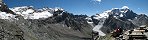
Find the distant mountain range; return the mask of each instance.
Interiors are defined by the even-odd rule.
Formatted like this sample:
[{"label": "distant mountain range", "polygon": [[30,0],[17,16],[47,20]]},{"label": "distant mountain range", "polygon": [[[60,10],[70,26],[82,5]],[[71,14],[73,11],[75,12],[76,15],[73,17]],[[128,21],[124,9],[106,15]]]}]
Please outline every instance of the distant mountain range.
[{"label": "distant mountain range", "polygon": [[73,15],[73,14],[68,12],[61,8],[49,8],[35,9],[31,6],[24,6],[20,7],[8,8],[6,4],[2,3],[0,3],[0,33],[1,37],[0,38],[3,40],[3,39],[8,40],[48,40],[46,39],[53,40],[90,40],[92,35],[92,31],[101,33],[98,35],[103,36],[104,36],[109,33],[113,31],[116,27],[120,27],[124,29],[125,30],[132,29],[138,27],[142,25],[146,25],[148,23],[148,19],[147,15],[143,14],[138,15],[138,14],[135,13],[126,6],[124,6],[121,8],[113,8],[110,10],[105,11],[102,13],[97,14],[90,17],[86,15]]}]

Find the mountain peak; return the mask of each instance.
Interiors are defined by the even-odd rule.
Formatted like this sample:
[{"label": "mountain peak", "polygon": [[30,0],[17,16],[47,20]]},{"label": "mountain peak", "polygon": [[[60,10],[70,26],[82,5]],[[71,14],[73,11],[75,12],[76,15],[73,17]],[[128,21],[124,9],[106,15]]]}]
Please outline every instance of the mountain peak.
[{"label": "mountain peak", "polygon": [[58,7],[53,8],[56,10],[54,11],[62,10],[63,11],[65,9]]},{"label": "mountain peak", "polygon": [[95,15],[97,16],[93,18],[97,19],[104,18],[108,18],[110,15],[118,19],[118,18],[123,17],[129,19],[134,18],[137,14],[133,12],[133,11],[128,8],[128,6],[124,6],[120,8],[113,8],[109,10],[105,11],[102,13]]},{"label": "mountain peak", "polygon": [[128,6],[124,6],[120,9],[129,9],[129,7]]},{"label": "mountain peak", "polygon": [[128,6],[124,6],[121,8],[113,8],[110,10],[121,9],[129,9],[129,7]]}]

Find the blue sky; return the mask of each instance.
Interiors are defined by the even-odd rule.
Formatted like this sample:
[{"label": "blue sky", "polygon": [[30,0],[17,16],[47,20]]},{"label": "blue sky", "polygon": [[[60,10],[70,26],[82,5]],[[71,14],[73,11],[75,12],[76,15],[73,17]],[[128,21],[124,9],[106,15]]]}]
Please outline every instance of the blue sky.
[{"label": "blue sky", "polygon": [[60,7],[71,13],[76,14],[85,14],[91,16],[91,15],[95,15],[97,13],[101,13],[106,10],[108,10],[112,8],[121,8],[123,6],[128,6],[130,9],[139,14],[142,13],[148,14],[148,7],[147,3],[148,5],[148,0],[2,0],[9,6],[7,7],[13,8],[11,7],[24,6],[34,6],[36,8],[51,7],[52,8],[56,7]]}]

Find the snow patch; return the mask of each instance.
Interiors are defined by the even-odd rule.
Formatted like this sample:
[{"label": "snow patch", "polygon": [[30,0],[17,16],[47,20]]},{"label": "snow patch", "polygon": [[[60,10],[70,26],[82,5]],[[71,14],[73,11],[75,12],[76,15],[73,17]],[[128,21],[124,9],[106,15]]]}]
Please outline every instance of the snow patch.
[{"label": "snow patch", "polygon": [[52,17],[54,12],[59,10],[64,11],[64,9],[58,7],[54,8],[47,8],[37,9],[33,9],[33,6],[24,6],[20,7],[8,8],[17,14],[23,16],[25,20],[26,19],[36,19],[45,18]]},{"label": "snow patch", "polygon": [[100,28],[103,27],[103,26],[105,19],[101,19],[99,23],[98,22],[98,26],[97,24],[93,29],[93,31],[98,32],[100,36],[105,36],[106,34],[101,31]]},{"label": "snow patch", "polygon": [[109,14],[108,13],[112,11],[110,10],[108,10],[100,14],[94,16],[97,16],[92,18],[96,19],[105,18],[107,18],[109,17]]},{"label": "snow patch", "polygon": [[29,14],[24,15],[24,19],[36,19],[43,18],[47,18],[53,16],[53,14],[52,14],[47,11],[45,11],[37,13]]},{"label": "snow patch", "polygon": [[60,10],[64,11],[62,10],[65,10],[59,7],[57,7],[53,9],[56,11]]},{"label": "snow patch", "polygon": [[120,14],[120,17],[123,17],[123,14]]},{"label": "snow patch", "polygon": [[103,25],[98,25],[94,27],[93,30],[94,31],[98,32],[100,36],[104,36],[107,35],[100,30],[100,29],[102,26]]},{"label": "snow patch", "polygon": [[139,27],[145,27],[147,25],[142,25]]},{"label": "snow patch", "polygon": [[0,12],[0,18],[3,19],[10,19],[15,17],[15,15],[9,14],[8,14],[5,12]]},{"label": "snow patch", "polygon": [[120,9],[129,9],[129,7],[128,6],[124,6]]}]

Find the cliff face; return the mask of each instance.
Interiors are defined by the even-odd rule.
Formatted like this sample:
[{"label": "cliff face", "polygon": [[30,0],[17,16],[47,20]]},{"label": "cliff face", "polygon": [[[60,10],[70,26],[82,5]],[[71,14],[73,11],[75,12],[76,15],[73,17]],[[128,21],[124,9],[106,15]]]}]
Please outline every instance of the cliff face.
[{"label": "cliff face", "polygon": [[0,11],[3,12],[4,12],[16,15],[13,11],[9,9],[5,3],[1,2],[0,3]]}]

